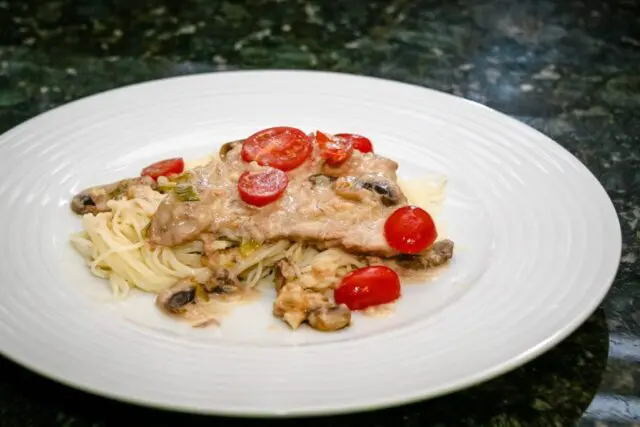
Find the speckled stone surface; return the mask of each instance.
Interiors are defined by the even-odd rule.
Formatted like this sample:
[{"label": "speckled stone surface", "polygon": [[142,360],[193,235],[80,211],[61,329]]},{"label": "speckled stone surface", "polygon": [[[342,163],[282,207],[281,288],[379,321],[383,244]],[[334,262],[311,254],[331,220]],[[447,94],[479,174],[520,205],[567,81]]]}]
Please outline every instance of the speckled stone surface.
[{"label": "speckled stone surface", "polygon": [[[527,426],[640,427],[640,60],[640,3],[632,0],[607,2],[531,0],[496,1],[376,0],[324,1],[249,0],[241,1],[190,0],[181,1],[117,0],[0,0],[0,132],[70,100],[122,85],[173,75],[248,68],[297,68],[342,71],[404,81],[460,95],[509,114],[549,135],[583,161],[605,186],[619,214],[624,238],[621,266],[613,288],[601,307],[575,334],[554,349],[520,369],[475,388],[427,402],[370,413],[299,421],[251,421],[258,425],[292,425],[388,427]],[[162,412],[115,402],[62,386],[0,358],[0,426],[60,426],[73,427],[143,425],[238,425],[245,420],[202,417]]]}]

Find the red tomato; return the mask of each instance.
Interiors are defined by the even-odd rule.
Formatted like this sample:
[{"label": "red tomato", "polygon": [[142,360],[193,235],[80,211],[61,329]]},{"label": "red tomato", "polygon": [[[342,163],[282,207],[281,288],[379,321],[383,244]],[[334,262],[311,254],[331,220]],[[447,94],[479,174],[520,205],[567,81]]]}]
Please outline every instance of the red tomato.
[{"label": "red tomato", "polygon": [[360,310],[368,307],[392,302],[399,298],[401,294],[400,280],[396,272],[385,266],[371,266],[354,270],[343,278],[340,284],[334,291],[334,296],[336,303],[346,305],[352,310]]},{"label": "red tomato", "polygon": [[325,134],[317,130],[316,135],[316,140],[321,150],[321,155],[329,166],[337,166],[345,162],[351,155],[353,151],[353,146],[350,139],[346,138],[331,138]]},{"label": "red tomato", "polygon": [[288,178],[285,172],[281,170],[272,168],[253,172],[249,171],[244,172],[240,177],[238,183],[238,189],[241,199],[248,204],[261,207],[273,202],[279,198],[284,192],[288,185]]},{"label": "red tomato", "polygon": [[284,171],[288,171],[296,168],[302,164],[309,156],[312,150],[312,144],[308,137],[305,133],[298,129],[290,127],[275,127],[262,130],[252,135],[244,141],[241,154],[244,161],[249,162],[256,161],[263,166],[270,166]]},{"label": "red tomato", "polygon": [[350,140],[353,148],[363,153],[373,152],[373,147],[371,141],[367,138],[361,135],[344,133],[334,135],[335,138],[339,138],[346,139]]},{"label": "red tomato", "polygon": [[184,170],[184,162],[183,158],[171,158],[154,163],[144,168],[141,172],[141,176],[148,176],[156,180],[161,176],[168,176],[174,174],[181,174]]},{"label": "red tomato", "polygon": [[413,254],[419,253],[433,244],[437,237],[437,233],[435,225],[430,215],[421,208],[413,206],[404,206],[392,213],[385,223],[384,230],[386,240],[391,247],[402,253]]}]

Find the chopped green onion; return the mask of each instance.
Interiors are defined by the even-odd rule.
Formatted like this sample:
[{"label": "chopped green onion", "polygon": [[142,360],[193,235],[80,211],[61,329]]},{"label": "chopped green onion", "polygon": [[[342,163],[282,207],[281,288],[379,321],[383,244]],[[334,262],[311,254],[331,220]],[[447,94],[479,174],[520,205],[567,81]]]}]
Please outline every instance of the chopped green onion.
[{"label": "chopped green onion", "polygon": [[173,190],[174,193],[179,200],[183,202],[191,202],[200,201],[198,194],[193,185],[183,184],[178,184]]},{"label": "chopped green onion", "polygon": [[261,245],[257,242],[253,240],[248,240],[250,241],[243,241],[239,248],[240,255],[244,258],[248,257],[258,249]]},{"label": "chopped green onion", "polygon": [[163,184],[158,186],[158,191],[162,193],[167,193],[172,191],[176,186],[176,184],[171,182],[166,182],[168,183],[163,183]]},{"label": "chopped green onion", "polygon": [[205,289],[204,285],[197,283],[195,289],[196,296],[201,300],[208,302],[209,300],[209,296]]},{"label": "chopped green onion", "polygon": [[107,197],[112,200],[120,197],[124,195],[125,189],[128,187],[122,185],[118,185],[115,189],[107,194]]},{"label": "chopped green onion", "polygon": [[170,177],[169,180],[176,183],[183,183],[188,181],[192,179],[194,175],[189,171],[187,171],[179,175]]},{"label": "chopped green onion", "polygon": [[150,222],[142,229],[141,234],[141,235],[143,239],[147,239],[148,237],[151,225],[151,222]]}]

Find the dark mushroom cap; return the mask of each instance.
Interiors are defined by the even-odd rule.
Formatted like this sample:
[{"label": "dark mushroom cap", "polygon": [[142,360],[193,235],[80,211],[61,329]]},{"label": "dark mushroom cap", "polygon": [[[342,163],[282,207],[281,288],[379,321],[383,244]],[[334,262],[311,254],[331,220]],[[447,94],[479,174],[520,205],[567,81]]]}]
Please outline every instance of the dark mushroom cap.
[{"label": "dark mushroom cap", "polygon": [[106,212],[110,210],[106,203],[110,200],[117,199],[124,197],[129,186],[134,185],[147,185],[154,189],[157,189],[157,183],[151,178],[147,176],[131,178],[104,185],[88,188],[78,193],[72,200],[71,205],[71,209],[77,214],[83,215],[88,213],[95,214],[101,212]]},{"label": "dark mushroom cap", "polygon": [[219,152],[219,156],[221,160],[226,160],[227,154],[237,146],[243,142],[243,140],[238,140],[234,141],[231,141],[224,144],[220,147]]},{"label": "dark mushroom cap", "polygon": [[308,181],[312,183],[313,186],[327,186],[337,179],[336,177],[330,176],[322,173],[318,173],[309,176]]},{"label": "dark mushroom cap", "polygon": [[183,310],[185,306],[193,302],[196,296],[196,283],[190,278],[180,280],[170,288],[159,293],[156,299],[156,303],[164,312],[171,314],[180,314]]},{"label": "dark mushroom cap", "polygon": [[71,206],[72,211],[77,214],[82,215],[89,213],[96,213],[96,204],[90,195],[89,191],[86,190],[79,193],[72,199]]},{"label": "dark mushroom cap", "polygon": [[312,328],[326,332],[339,330],[348,326],[351,322],[351,312],[345,305],[341,304],[341,305],[330,307],[321,307],[310,312],[307,321]]},{"label": "dark mushroom cap", "polygon": [[386,206],[391,206],[396,205],[402,202],[401,192],[397,186],[390,181],[382,178],[377,178],[373,179],[362,180],[362,187],[377,194],[378,194],[382,203]]},{"label": "dark mushroom cap", "polygon": [[453,255],[454,243],[450,239],[445,239],[434,243],[429,249],[424,252],[419,254],[401,254],[395,257],[395,260],[398,266],[404,268],[414,270],[422,270],[437,267],[444,264],[451,259]]}]

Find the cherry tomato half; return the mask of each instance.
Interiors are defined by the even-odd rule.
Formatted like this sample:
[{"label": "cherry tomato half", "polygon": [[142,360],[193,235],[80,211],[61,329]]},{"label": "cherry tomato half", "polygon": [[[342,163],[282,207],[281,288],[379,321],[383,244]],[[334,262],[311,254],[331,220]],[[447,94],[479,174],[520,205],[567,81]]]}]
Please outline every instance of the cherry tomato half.
[{"label": "cherry tomato half", "polygon": [[363,136],[355,134],[343,133],[334,135],[334,138],[348,139],[352,143],[353,148],[363,153],[373,152],[373,147],[371,141],[367,138]]},{"label": "cherry tomato half", "polygon": [[290,127],[275,127],[262,130],[250,136],[244,141],[241,154],[244,161],[249,162],[256,161],[263,166],[270,166],[284,171],[288,171],[296,168],[302,164],[309,156],[312,150],[312,144],[307,135],[302,131],[298,129]]},{"label": "cherry tomato half", "polygon": [[281,170],[273,168],[270,168],[258,171],[246,171],[240,177],[238,183],[238,189],[241,199],[246,203],[254,206],[261,207],[273,202],[281,197],[288,185],[288,178],[285,172]]},{"label": "cherry tomato half", "polygon": [[344,304],[352,310],[360,310],[368,307],[392,302],[399,298],[401,294],[400,280],[396,272],[385,266],[371,266],[354,270],[343,278],[340,284],[334,291],[334,297],[337,304]]},{"label": "cherry tomato half", "polygon": [[181,174],[184,170],[184,162],[183,158],[171,158],[154,163],[144,168],[141,172],[141,176],[148,176],[156,180],[161,176],[168,176],[174,174]]},{"label": "cherry tomato half", "polygon": [[321,155],[329,166],[338,166],[343,163],[352,155],[353,147],[351,140],[348,138],[339,138],[331,137],[317,130],[316,135],[316,140],[321,150]]},{"label": "cherry tomato half", "polygon": [[408,254],[416,254],[431,246],[437,237],[437,231],[433,220],[429,214],[424,210],[418,207],[412,206],[404,206],[393,212],[385,222],[384,231],[386,240],[390,246],[400,252]]}]

